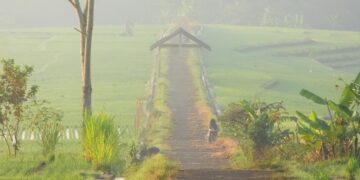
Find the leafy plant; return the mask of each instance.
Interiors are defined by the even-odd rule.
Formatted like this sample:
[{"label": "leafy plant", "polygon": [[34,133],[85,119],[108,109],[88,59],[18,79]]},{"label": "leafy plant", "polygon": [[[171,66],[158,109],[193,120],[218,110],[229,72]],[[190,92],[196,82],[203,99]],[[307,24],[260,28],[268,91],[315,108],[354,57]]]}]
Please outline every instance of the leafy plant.
[{"label": "leafy plant", "polygon": [[356,157],[359,155],[358,142],[358,136],[360,132],[360,118],[359,114],[360,96],[360,72],[352,83],[346,84],[345,85],[339,100],[337,102],[323,98],[305,89],[301,90],[300,95],[318,104],[326,106],[329,113],[330,121],[328,121],[318,118],[314,112],[311,113],[309,117],[297,111],[297,115],[301,118],[298,122],[298,132],[306,144],[314,147],[314,150],[321,154],[323,160],[330,157],[330,156],[334,158],[338,156],[342,157],[348,155],[352,155]]},{"label": "leafy plant", "polygon": [[137,156],[139,152],[139,146],[138,146],[136,141],[134,140],[132,140],[128,145],[128,161],[131,163],[135,163],[137,160]]},{"label": "leafy plant", "polygon": [[18,137],[19,132],[22,122],[23,118],[24,104],[34,97],[38,90],[38,86],[28,86],[28,81],[33,71],[33,68],[29,66],[22,66],[16,65],[13,59],[7,60],[1,60],[2,71],[0,71],[0,130],[0,134],[3,138],[7,146],[9,155],[13,155],[16,156],[18,149],[19,151],[20,143]]},{"label": "leafy plant", "polygon": [[115,125],[112,117],[105,113],[99,113],[85,118],[84,126],[83,137],[84,158],[88,161],[92,163],[94,170],[99,170],[107,172],[112,172],[116,168],[116,164],[119,162],[120,148],[120,138]]},{"label": "leafy plant", "polygon": [[348,161],[346,168],[346,170],[348,174],[349,179],[354,180],[356,179],[355,174],[357,170],[359,167],[357,159],[353,158],[350,158]]},{"label": "leafy plant", "polygon": [[52,157],[54,156],[56,146],[60,139],[61,133],[63,130],[63,126],[61,122],[62,121],[63,113],[60,111],[50,106],[48,102],[44,101],[35,101],[28,105],[24,114],[24,119],[27,119],[28,125],[30,129],[35,130],[40,133],[40,144],[42,148],[42,152],[45,157],[47,156]]},{"label": "leafy plant", "polygon": [[232,136],[237,138],[241,142],[246,142],[251,141],[253,145],[253,153],[254,153],[260,156],[265,149],[274,147],[279,144],[283,142],[289,137],[290,131],[289,129],[282,130],[280,126],[280,122],[285,118],[282,115],[283,108],[282,103],[276,103],[268,104],[261,102],[243,101],[239,103],[234,103],[230,104],[228,108],[220,119],[221,123],[225,127],[226,131],[225,133]]},{"label": "leafy plant", "polygon": [[326,121],[318,118],[315,112],[311,112],[309,116],[310,117],[308,117],[303,114],[299,112],[297,112],[298,117],[299,116],[302,121],[298,121],[298,132],[306,143],[313,148],[318,150],[323,160],[327,159],[329,156],[329,151],[327,145],[332,143],[335,136],[335,134],[332,130],[331,128]]}]

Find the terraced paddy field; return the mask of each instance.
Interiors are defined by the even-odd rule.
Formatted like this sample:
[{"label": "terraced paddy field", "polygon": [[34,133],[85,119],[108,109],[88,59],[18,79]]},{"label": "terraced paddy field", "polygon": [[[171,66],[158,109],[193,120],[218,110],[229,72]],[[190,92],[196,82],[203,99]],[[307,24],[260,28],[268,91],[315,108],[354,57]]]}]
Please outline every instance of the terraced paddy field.
[{"label": "terraced paddy field", "polygon": [[[132,127],[135,114],[136,102],[137,98],[146,97],[146,86],[149,79],[153,55],[149,50],[149,46],[157,39],[161,28],[157,26],[136,26],[134,30],[135,36],[129,37],[120,36],[123,27],[95,27],[94,34],[92,60],[93,102],[94,111],[105,111],[115,116],[117,123],[123,127]],[[80,41],[79,33],[70,27],[68,28],[15,29],[4,29],[0,30],[0,57],[5,58],[14,58],[17,63],[34,66],[35,70],[31,82],[40,86],[39,99],[45,99],[64,112],[64,124],[67,126],[79,126],[80,122],[81,102],[81,82],[80,55],[79,51]]]},{"label": "terraced paddy field", "polygon": [[300,89],[305,88],[325,97],[336,99],[340,91],[335,85],[340,85],[340,88],[344,83],[339,78],[348,81],[354,78],[360,70],[360,32],[354,32],[319,30],[275,28],[247,27],[230,26],[210,25],[205,28],[202,38],[214,48],[212,52],[204,52],[204,63],[208,71],[209,78],[215,91],[216,101],[224,108],[230,103],[245,99],[252,100],[275,101],[284,101],[284,105],[291,114],[296,110],[306,111],[315,110],[325,113],[326,109],[311,102],[299,95]]}]

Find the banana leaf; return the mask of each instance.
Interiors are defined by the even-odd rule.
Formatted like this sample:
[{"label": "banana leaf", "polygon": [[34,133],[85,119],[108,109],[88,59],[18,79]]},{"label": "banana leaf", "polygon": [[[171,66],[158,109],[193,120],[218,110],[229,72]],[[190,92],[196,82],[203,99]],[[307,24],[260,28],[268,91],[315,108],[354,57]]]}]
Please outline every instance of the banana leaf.
[{"label": "banana leaf", "polygon": [[340,105],[346,107],[350,107],[351,104],[355,101],[356,97],[353,91],[352,85],[346,85],[341,95],[339,102]]},{"label": "banana leaf", "polygon": [[360,85],[360,72],[359,72],[353,83],[356,84]]},{"label": "banana leaf", "polygon": [[315,141],[315,140],[318,136],[318,134],[314,133],[311,129],[307,127],[299,126],[298,131],[298,132],[305,141],[311,142]]},{"label": "banana leaf", "polygon": [[320,141],[328,141],[330,137],[329,135],[328,137],[328,133],[321,133],[315,129],[308,127],[307,127],[304,125],[300,125],[298,129],[298,132],[302,139],[304,140],[312,143]]},{"label": "banana leaf", "polygon": [[327,104],[327,101],[319,96],[305,89],[303,89],[300,91],[300,95],[308,99],[313,101],[314,102],[318,104],[325,105]]},{"label": "banana leaf", "polygon": [[318,118],[317,117],[315,113],[313,111],[310,115],[310,118],[306,116],[300,112],[297,111],[296,113],[301,119],[305,123],[309,125],[309,127],[313,128],[317,130],[320,130],[326,133],[330,131],[331,129],[330,127],[325,121]]},{"label": "banana leaf", "polygon": [[353,92],[356,97],[358,102],[360,101],[360,71],[352,84],[352,88]]},{"label": "banana leaf", "polygon": [[329,108],[333,111],[341,116],[344,116],[346,118],[351,118],[351,117],[353,113],[348,107],[336,104],[336,103],[330,100],[331,101],[328,101]]}]

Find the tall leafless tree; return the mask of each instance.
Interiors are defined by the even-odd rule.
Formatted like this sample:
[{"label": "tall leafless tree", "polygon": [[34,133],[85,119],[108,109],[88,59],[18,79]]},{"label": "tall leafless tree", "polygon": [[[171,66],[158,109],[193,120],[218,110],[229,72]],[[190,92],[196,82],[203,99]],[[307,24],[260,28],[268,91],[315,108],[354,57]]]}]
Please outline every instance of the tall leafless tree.
[{"label": "tall leafless tree", "polygon": [[94,0],[83,0],[83,7],[79,0],[68,0],[71,4],[75,10],[78,16],[80,28],[75,28],[79,33],[80,31],[81,43],[80,54],[81,58],[82,80],[82,89],[83,93],[82,102],[82,107],[83,119],[86,113],[91,113],[91,103],[92,105],[91,96],[92,92],[91,77],[91,57],[92,35],[93,30],[94,12]]}]

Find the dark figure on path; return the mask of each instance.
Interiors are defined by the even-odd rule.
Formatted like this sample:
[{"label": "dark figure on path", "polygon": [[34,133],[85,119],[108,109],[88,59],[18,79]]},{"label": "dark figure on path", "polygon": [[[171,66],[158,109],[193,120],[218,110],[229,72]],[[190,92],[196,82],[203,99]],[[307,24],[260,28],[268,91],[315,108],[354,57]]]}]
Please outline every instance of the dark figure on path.
[{"label": "dark figure on path", "polygon": [[209,143],[215,142],[217,135],[218,130],[219,130],[216,122],[215,119],[211,119],[210,122],[210,124],[208,134],[208,139]]}]

